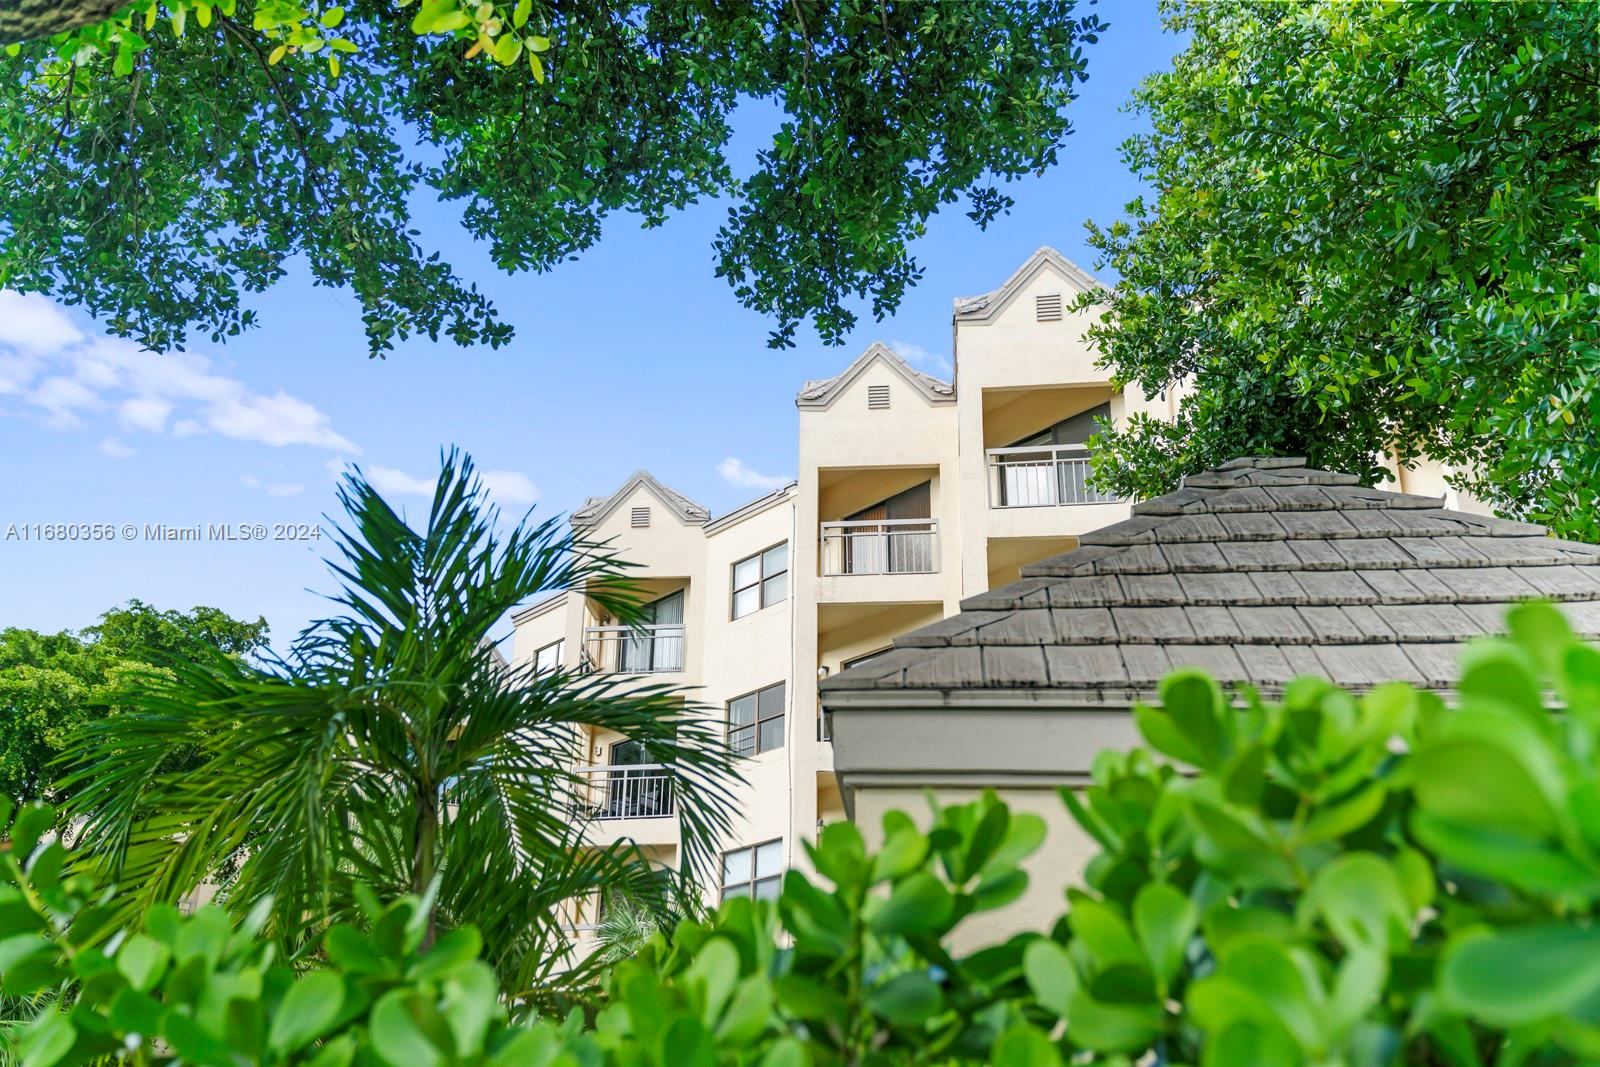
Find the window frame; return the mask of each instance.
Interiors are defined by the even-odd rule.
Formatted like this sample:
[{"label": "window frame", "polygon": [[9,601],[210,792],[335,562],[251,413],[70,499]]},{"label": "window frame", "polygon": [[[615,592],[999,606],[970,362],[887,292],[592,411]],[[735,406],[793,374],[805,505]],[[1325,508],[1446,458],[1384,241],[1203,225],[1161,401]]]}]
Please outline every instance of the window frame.
[{"label": "window frame", "polygon": [[[742,895],[754,899],[762,899],[757,896],[756,888],[768,882],[780,887],[785,870],[783,866],[783,838],[779,837],[724,851],[720,856],[722,863],[719,879],[719,905],[734,895]],[[726,882],[728,857],[748,852],[750,856],[750,875],[745,881],[731,883]],[[760,850],[772,845],[778,845],[779,868],[774,874],[762,875],[757,866],[757,860]]]},{"label": "window frame", "polygon": [[[787,679],[754,690],[736,695],[725,702],[725,741],[737,757],[752,758],[763,754],[782,750],[786,744],[785,736],[787,709]],[[755,700],[752,720],[746,724],[734,725],[731,715],[734,704],[748,698]],[[781,724],[779,744],[772,746],[763,747],[761,741],[763,725],[775,721]],[[762,715],[762,695],[776,689],[781,691],[781,697],[778,702],[776,714]],[[750,736],[750,747],[748,751],[743,750],[735,744],[735,736],[747,732]]]},{"label": "window frame", "polygon": [[[549,673],[553,673],[561,669],[564,652],[564,636],[535,649],[533,656],[534,673],[535,677],[541,677]],[[554,665],[548,669],[539,667],[541,654],[553,648],[556,650]]]},{"label": "window frame", "polygon": [[[750,616],[789,599],[789,585],[788,580],[791,570],[790,542],[785,540],[770,545],[756,552],[734,561],[730,568],[730,621],[736,621]],[[768,554],[779,548],[784,549],[784,569],[769,575],[765,573],[765,559]],[[758,590],[756,606],[741,614],[737,609],[739,594],[752,589]],[[752,561],[756,563],[756,579],[745,586],[738,585],[737,573],[740,567]],[[783,579],[784,591],[781,598],[768,599],[768,586],[779,579]]]}]

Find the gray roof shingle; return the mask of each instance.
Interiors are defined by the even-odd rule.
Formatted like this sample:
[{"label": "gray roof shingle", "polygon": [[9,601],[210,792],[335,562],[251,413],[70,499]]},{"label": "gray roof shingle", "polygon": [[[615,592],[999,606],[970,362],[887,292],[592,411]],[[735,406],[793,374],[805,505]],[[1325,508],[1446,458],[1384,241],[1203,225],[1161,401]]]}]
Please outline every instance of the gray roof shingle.
[{"label": "gray roof shingle", "polygon": [[1438,499],[1371,489],[1349,474],[1311,469],[1296,458],[1243,458],[1186,479],[1179,491],[1134,505],[1131,518],[1081,537],[1079,549],[1024,568],[1021,581],[967,599],[960,614],[896,639],[896,651],[864,669],[846,670],[822,682],[824,700],[851,690],[992,691],[1048,688],[1075,691],[1088,701],[1117,702],[1146,695],[1166,671],[1185,664],[1204,667],[1226,683],[1250,683],[1271,692],[1301,674],[1316,674],[1358,690],[1394,678],[1446,689],[1455,675],[1456,645],[1503,628],[1505,609],[1519,600],[1540,597],[1562,602],[1575,631],[1600,639],[1600,547],[1552,538],[1539,526],[1443,509]]}]

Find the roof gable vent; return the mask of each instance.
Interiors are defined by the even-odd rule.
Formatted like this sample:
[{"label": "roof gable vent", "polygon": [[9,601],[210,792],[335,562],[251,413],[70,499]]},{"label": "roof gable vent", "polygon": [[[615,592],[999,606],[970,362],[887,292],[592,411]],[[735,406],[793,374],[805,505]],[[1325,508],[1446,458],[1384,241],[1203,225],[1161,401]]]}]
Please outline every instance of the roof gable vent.
[{"label": "roof gable vent", "polygon": [[868,390],[868,409],[888,409],[890,405],[890,387],[886,385],[869,385]]},{"label": "roof gable vent", "polygon": [[1036,312],[1036,320],[1040,322],[1060,321],[1062,317],[1062,295],[1057,293],[1039,295],[1035,296]]},{"label": "roof gable vent", "polygon": [[631,509],[631,526],[635,528],[646,528],[650,526],[651,514],[651,509],[647,506],[642,507],[635,507]]}]

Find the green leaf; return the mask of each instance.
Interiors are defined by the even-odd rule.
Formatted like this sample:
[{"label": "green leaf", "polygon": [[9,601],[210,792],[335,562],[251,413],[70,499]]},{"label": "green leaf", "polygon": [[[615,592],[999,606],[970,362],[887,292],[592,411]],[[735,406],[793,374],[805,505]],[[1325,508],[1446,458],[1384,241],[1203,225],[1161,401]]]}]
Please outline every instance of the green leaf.
[{"label": "green leaf", "polygon": [[1112,906],[1079,893],[1073,892],[1067,919],[1076,940],[1092,955],[1099,966],[1104,967],[1119,963],[1144,964],[1144,956],[1126,919]]},{"label": "green leaf", "polygon": [[1133,912],[1134,928],[1160,993],[1164,997],[1182,967],[1188,945],[1199,924],[1198,909],[1187,895],[1167,883],[1151,883],[1144,886],[1135,897]]},{"label": "green leaf", "polygon": [[868,992],[866,1002],[869,1010],[893,1024],[904,1026],[919,1026],[943,1010],[943,995],[937,984],[924,972],[912,972],[895,977]]},{"label": "green leaf", "polygon": [[369,1029],[373,1049],[389,1067],[443,1067],[450,1052],[433,1040],[432,1032],[438,1028],[423,1021],[428,1010],[421,1002],[421,998],[411,989],[399,988],[388,992],[378,999],[371,1013]]},{"label": "green leaf", "polygon": [[343,1007],[345,994],[342,980],[334,973],[312,971],[303,976],[291,987],[274,1013],[268,1038],[268,1045],[275,1053],[286,1054],[294,1052],[321,1036],[331,1028]]},{"label": "green leaf", "polygon": [[156,940],[143,934],[137,934],[127,940],[118,951],[116,957],[116,966],[133,988],[141,992],[148,992],[160,981],[171,955],[167,946]]},{"label": "green leaf", "polygon": [[937,877],[920,871],[894,886],[887,899],[879,902],[877,907],[869,912],[867,921],[869,929],[881,936],[913,934],[935,934],[943,932],[952,917],[954,902],[950,892]]},{"label": "green leaf", "polygon": [[720,1017],[722,1010],[738,981],[740,973],[740,962],[738,950],[731,941],[722,937],[713,937],[702,946],[684,973],[684,981],[701,983],[704,998],[701,1019],[709,1027]]},{"label": "green leaf", "polygon": [[1162,706],[1187,744],[1200,758],[1199,766],[1212,770],[1219,769],[1232,753],[1233,741],[1232,712],[1216,682],[1205,672],[1192,669],[1180,669],[1166,676],[1160,684],[1159,692]]},{"label": "green leaf", "polygon": [[743,1047],[755,1041],[773,1020],[773,996],[771,984],[762,976],[752,976],[740,982],[716,1028],[715,1035],[719,1044],[726,1047]]},{"label": "green leaf", "polygon": [[836,992],[809,979],[793,975],[783,975],[773,980],[773,989],[779,1004],[791,1017],[801,1020],[829,1022],[843,1020],[847,1013],[848,1007],[844,997]]},{"label": "green leaf", "polygon": [[1370,823],[1383,809],[1388,793],[1383,781],[1374,781],[1336,803],[1318,807],[1296,839],[1301,846],[1339,839]]},{"label": "green leaf", "polygon": [[1371,949],[1381,953],[1408,942],[1411,909],[1399,876],[1388,860],[1370,853],[1347,853],[1330,862],[1315,877],[1310,896],[1332,933],[1348,951]]},{"label": "green leaf", "polygon": [[1063,1061],[1058,1050],[1045,1034],[1035,1027],[1019,1023],[1010,1027],[1002,1033],[996,1042],[989,1062],[994,1067],[1061,1067]]},{"label": "green leaf", "polygon": [[77,1033],[67,1016],[53,1009],[47,1009],[23,1029],[18,1047],[21,1057],[21,1067],[52,1067],[63,1060],[71,1050],[77,1039]]},{"label": "green leaf", "polygon": [[921,867],[926,860],[929,852],[928,838],[913,828],[903,828],[886,835],[883,846],[873,859],[871,882],[876,883],[904,878]]},{"label": "green leaf", "polygon": [[1030,942],[1024,951],[1023,962],[1024,973],[1029,986],[1039,1004],[1059,1017],[1066,1017],[1072,996],[1077,992],[1079,985],[1076,969],[1067,950],[1049,939],[1040,938]]},{"label": "green leaf", "polygon": [[1506,933],[1469,933],[1453,940],[1441,958],[1439,988],[1447,1004],[1497,1027],[1513,1027],[1561,1015],[1600,991],[1600,929],[1563,924],[1527,928]]},{"label": "green leaf", "polygon": [[1103,1003],[1081,991],[1073,998],[1067,1017],[1067,1033],[1074,1043],[1087,1048],[1105,1052],[1140,1052],[1148,1048],[1162,1033],[1163,1015],[1158,1007]]},{"label": "green leaf", "polygon": [[1249,1022],[1235,1022],[1215,1035],[1206,1043],[1201,1067],[1240,1067],[1247,1064],[1251,1067],[1302,1067],[1305,1061],[1298,1047],[1282,1029]]}]

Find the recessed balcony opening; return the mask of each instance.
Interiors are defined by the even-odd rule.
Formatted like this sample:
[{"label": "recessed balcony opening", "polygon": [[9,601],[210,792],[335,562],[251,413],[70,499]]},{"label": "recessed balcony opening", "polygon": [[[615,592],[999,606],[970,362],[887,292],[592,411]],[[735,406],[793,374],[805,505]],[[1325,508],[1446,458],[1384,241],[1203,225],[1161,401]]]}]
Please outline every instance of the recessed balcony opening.
[{"label": "recessed balcony opening", "polygon": [[879,468],[823,471],[820,480],[819,570],[823,576],[906,574],[929,574],[939,570],[938,522],[933,516],[936,468]]},{"label": "recessed balcony opening", "polygon": [[590,601],[584,634],[583,666],[588,670],[611,673],[637,674],[682,672],[685,668],[685,603],[687,595],[687,579],[651,579],[635,581],[642,603],[641,620],[626,623],[612,616]]},{"label": "recessed balcony opening", "polygon": [[1114,496],[1089,486],[1089,437],[1097,431],[1098,420],[1109,417],[1109,386],[1090,386],[984,391],[984,432],[990,507],[997,508],[1044,507],[1115,502]]},{"label": "recessed balcony opening", "polygon": [[631,740],[620,740],[609,745],[609,762],[604,765],[580,767],[577,771],[581,783],[576,800],[581,815],[600,820],[672,817],[675,813],[673,779],[670,768],[663,765],[649,762],[643,743]]},{"label": "recessed balcony opening", "polygon": [[988,588],[995,589],[1019,580],[1021,568],[1029,564],[1061,555],[1078,547],[1077,537],[1058,537],[992,538],[988,544]]}]

